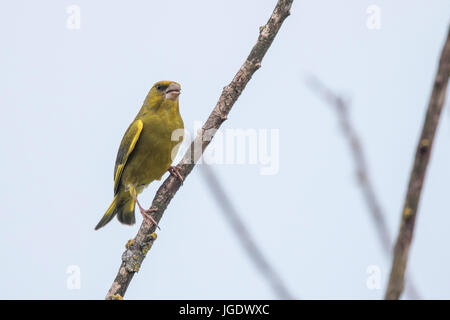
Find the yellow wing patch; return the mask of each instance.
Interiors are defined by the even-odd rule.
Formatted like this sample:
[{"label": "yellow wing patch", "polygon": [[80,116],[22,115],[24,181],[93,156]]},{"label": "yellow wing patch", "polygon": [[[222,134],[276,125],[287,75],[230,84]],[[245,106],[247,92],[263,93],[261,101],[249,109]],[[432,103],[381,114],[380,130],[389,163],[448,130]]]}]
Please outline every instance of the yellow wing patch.
[{"label": "yellow wing patch", "polygon": [[120,179],[122,175],[124,169],[129,156],[132,152],[139,138],[143,128],[143,122],[140,120],[135,120],[130,126],[126,132],[123,138],[117,155],[115,172],[114,179],[114,192],[117,193],[118,191]]}]

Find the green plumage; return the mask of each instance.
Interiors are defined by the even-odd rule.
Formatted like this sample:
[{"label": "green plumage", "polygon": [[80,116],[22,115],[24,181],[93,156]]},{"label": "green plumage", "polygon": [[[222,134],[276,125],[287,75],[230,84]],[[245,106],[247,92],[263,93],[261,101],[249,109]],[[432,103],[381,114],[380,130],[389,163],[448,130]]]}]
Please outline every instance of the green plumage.
[{"label": "green plumage", "polygon": [[[114,199],[95,229],[99,229],[111,220],[116,214],[120,223],[129,224],[135,224],[135,202],[133,195],[137,196],[150,183],[155,180],[159,180],[171,165],[183,137],[182,132],[184,125],[179,112],[179,105],[178,101],[179,87],[177,83],[169,81],[161,81],[154,85],[147,96],[140,111],[125,133],[117,154],[114,172]],[[173,93],[172,87],[178,87],[178,94]]]}]

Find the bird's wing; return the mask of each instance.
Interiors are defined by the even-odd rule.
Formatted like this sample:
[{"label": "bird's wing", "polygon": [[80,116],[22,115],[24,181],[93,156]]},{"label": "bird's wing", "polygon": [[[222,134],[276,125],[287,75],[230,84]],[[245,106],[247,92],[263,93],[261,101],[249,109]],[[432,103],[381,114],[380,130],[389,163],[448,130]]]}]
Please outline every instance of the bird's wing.
[{"label": "bird's wing", "polygon": [[122,140],[117,154],[114,173],[114,193],[117,194],[122,174],[126,164],[128,158],[132,152],[139,138],[143,128],[143,122],[138,119],[131,124],[127,130]]}]

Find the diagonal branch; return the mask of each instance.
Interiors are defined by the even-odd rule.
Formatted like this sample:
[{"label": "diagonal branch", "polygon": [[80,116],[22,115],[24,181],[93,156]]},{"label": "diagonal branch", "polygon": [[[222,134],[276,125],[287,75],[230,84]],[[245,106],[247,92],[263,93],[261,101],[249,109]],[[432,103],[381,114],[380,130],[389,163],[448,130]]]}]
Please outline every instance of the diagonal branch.
[{"label": "diagonal branch", "polygon": [[211,167],[207,164],[203,164],[201,168],[209,188],[219,205],[221,210],[239,239],[247,254],[257,268],[269,283],[276,294],[280,299],[293,299],[293,295],[289,291],[278,274],[263,254],[239,215],[231,200],[226,193]]},{"label": "diagonal branch", "polygon": [[[311,77],[308,81],[309,86],[320,94],[326,102],[335,107],[345,137],[349,144],[356,167],[356,174],[364,197],[372,217],[383,249],[386,255],[390,256],[391,251],[392,241],[389,231],[388,225],[386,221],[386,216],[382,209],[378,198],[369,175],[369,169],[363,147],[359,137],[350,118],[348,110],[348,105],[341,96],[337,95],[329,89],[317,78]],[[409,296],[413,299],[421,299],[410,276],[409,279],[407,289]]]},{"label": "diagonal branch", "polygon": [[369,208],[383,247],[389,253],[392,243],[387,224],[378,199],[369,176],[369,172],[366,157],[364,153],[360,139],[350,120],[348,112],[348,106],[342,97],[337,95],[326,87],[320,80],[312,76],[308,81],[308,83],[312,89],[319,93],[325,101],[336,108],[342,130],[350,146],[356,167],[356,174],[362,191],[367,204]]},{"label": "diagonal branch", "polygon": [[[283,22],[289,15],[293,0],[278,0],[276,5],[266,25],[260,28],[260,33],[256,43],[245,61],[229,85],[224,88],[218,102],[188,150],[179,164],[181,175],[185,178],[189,175],[217,130],[226,119],[232,107],[250,80],[252,76],[260,67],[263,58],[273,41]],[[143,223],[134,239],[128,242],[126,249],[122,256],[122,262],[117,275],[105,298],[108,299],[121,298],[125,293],[134,275],[139,269],[147,253],[151,248],[156,237],[154,233],[156,227]],[[154,213],[155,220],[159,222],[164,212],[181,185],[178,179],[169,176],[158,190],[151,205],[159,210]]]},{"label": "diagonal branch", "polygon": [[385,298],[392,300],[399,299],[404,287],[404,277],[418,209],[421,193],[426,172],[429,161],[436,130],[439,122],[441,111],[443,107],[450,73],[450,28],[442,51],[438,68],[433,87],[421,134],[416,151],[413,168],[412,169],[405,201],[403,208],[398,236],[394,249],[394,253],[391,271]]}]

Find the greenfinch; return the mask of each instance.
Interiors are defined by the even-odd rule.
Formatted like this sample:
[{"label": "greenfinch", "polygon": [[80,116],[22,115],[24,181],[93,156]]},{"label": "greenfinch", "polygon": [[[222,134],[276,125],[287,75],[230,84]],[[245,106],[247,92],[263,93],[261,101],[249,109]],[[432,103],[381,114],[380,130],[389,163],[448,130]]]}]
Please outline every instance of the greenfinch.
[{"label": "greenfinch", "polygon": [[176,176],[182,181],[182,177],[177,168],[171,166],[174,157],[183,138],[184,124],[179,112],[179,103],[178,99],[181,89],[180,83],[170,81],[161,81],[154,84],[150,90],[139,112],[124,134],[118,150],[114,171],[114,199],[95,229],[101,228],[116,216],[121,223],[131,225],[135,223],[135,205],[137,204],[145,220],[157,224],[150,214],[157,209],[151,208],[147,210],[143,209],[136,196],[154,180],[160,180],[163,174],[167,171]]}]

